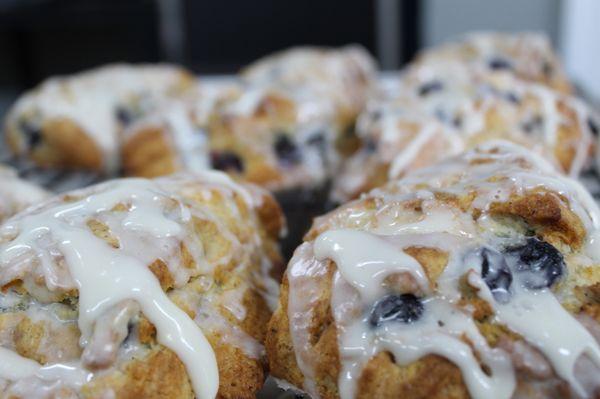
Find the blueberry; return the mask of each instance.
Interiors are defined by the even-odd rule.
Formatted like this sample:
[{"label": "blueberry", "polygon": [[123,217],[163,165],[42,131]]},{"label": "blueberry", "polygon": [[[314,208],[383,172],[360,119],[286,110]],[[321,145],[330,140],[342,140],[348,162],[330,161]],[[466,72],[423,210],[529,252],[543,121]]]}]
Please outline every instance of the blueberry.
[{"label": "blueberry", "polygon": [[425,83],[419,87],[418,92],[419,96],[423,97],[435,92],[440,91],[443,89],[443,84],[439,81],[435,80],[430,82]]},{"label": "blueberry", "polygon": [[507,249],[507,252],[517,256],[517,262],[515,270],[525,287],[534,290],[550,287],[562,276],[566,268],[562,254],[553,245],[533,237],[527,239],[525,244]]},{"label": "blueberry", "polygon": [[515,104],[519,104],[520,102],[520,101],[519,97],[515,94],[511,92],[508,92],[506,95],[506,99],[511,102]]},{"label": "blueberry", "polygon": [[419,298],[411,294],[404,294],[400,295],[392,294],[384,297],[375,304],[372,310],[369,318],[369,322],[373,327],[377,327],[384,323],[391,321],[398,321],[404,323],[411,323],[416,321],[423,315],[424,307]]},{"label": "blueberry", "polygon": [[323,133],[321,132],[317,132],[307,139],[307,144],[312,146],[323,147],[325,144],[325,137]]},{"label": "blueberry", "polygon": [[377,149],[377,147],[378,145],[376,140],[372,138],[368,138],[365,142],[364,147],[367,152],[374,153]]},{"label": "blueberry", "polygon": [[511,63],[507,60],[503,58],[497,57],[495,57],[490,60],[488,64],[489,68],[495,70],[499,70],[512,69]]},{"label": "blueberry", "polygon": [[542,117],[538,115],[537,115],[522,123],[522,125],[521,125],[523,129],[526,133],[532,133],[535,131],[540,131],[543,127],[544,122]]},{"label": "blueberry", "polygon": [[40,128],[34,125],[30,122],[24,120],[19,123],[19,128],[23,135],[24,135],[29,147],[33,148],[40,144],[42,140],[42,132]]},{"label": "blueberry", "polygon": [[459,128],[461,127],[463,122],[461,117],[457,115],[453,118],[452,123],[454,127]]},{"label": "blueberry", "polygon": [[229,171],[242,172],[244,168],[242,159],[234,153],[229,151],[225,151],[221,152],[211,152],[211,163],[213,168],[225,171]]},{"label": "blueberry", "polygon": [[496,301],[503,303],[509,302],[509,291],[513,278],[510,270],[503,254],[491,248],[485,247],[481,251],[482,262],[481,267],[481,275],[492,293]]},{"label": "blueberry", "polygon": [[120,105],[116,107],[115,112],[116,117],[119,122],[124,126],[131,124],[135,118],[135,116],[133,112],[126,107]]},{"label": "blueberry", "polygon": [[286,163],[291,164],[297,164],[301,159],[301,155],[299,150],[297,146],[288,135],[282,133],[278,134],[275,140],[274,146],[276,153],[280,160]]},{"label": "blueberry", "polygon": [[545,61],[542,65],[542,70],[543,74],[547,77],[551,77],[553,73],[553,68],[552,64],[548,61]]},{"label": "blueberry", "polygon": [[588,116],[587,123],[590,130],[593,135],[598,136],[599,130],[597,123],[591,118],[589,117]]}]

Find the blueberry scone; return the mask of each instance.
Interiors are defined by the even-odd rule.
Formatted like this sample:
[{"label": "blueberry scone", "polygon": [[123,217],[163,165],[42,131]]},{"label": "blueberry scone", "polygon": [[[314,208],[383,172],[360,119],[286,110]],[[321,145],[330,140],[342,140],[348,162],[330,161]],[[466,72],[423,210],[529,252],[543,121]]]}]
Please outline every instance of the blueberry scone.
[{"label": "blueberry scone", "polygon": [[352,198],[392,178],[398,177],[412,169],[426,166],[486,140],[495,139],[509,140],[529,147],[555,163],[561,171],[575,177],[590,164],[594,143],[593,136],[597,131],[598,118],[591,108],[577,98],[552,90],[540,84],[523,81],[508,73],[484,71],[457,63],[449,62],[443,65],[414,65],[405,70],[396,93],[389,93],[372,101],[359,118],[357,133],[363,144],[360,149],[347,161],[334,189],[334,198],[341,200]]},{"label": "blueberry scone", "polygon": [[50,193],[41,187],[35,184],[22,179],[17,175],[16,171],[9,167],[0,164],[0,222],[1,222],[20,211],[32,205],[42,201],[50,197]]},{"label": "blueberry scone", "polygon": [[504,141],[491,141],[432,167],[415,171],[317,219],[289,264],[282,285],[279,305],[269,324],[266,345],[272,376],[317,398],[600,398],[600,208],[578,182],[556,172],[552,165],[538,155],[518,145]]},{"label": "blueberry scone", "polygon": [[138,65],[114,64],[87,71],[71,76],[50,78],[33,90],[23,95],[10,110],[5,122],[6,140],[13,153],[32,159],[36,164],[46,167],[58,167],[68,169],[82,169],[113,173],[118,167],[120,133],[123,127],[150,110],[157,107],[163,98],[177,97],[194,87],[194,78],[187,72],[178,67],[167,65]]},{"label": "blueberry scone", "polygon": [[456,61],[483,69],[496,71],[500,70],[507,71],[524,80],[540,83],[560,92],[568,93],[572,92],[572,88],[560,62],[552,47],[548,37],[541,33],[531,32],[508,33],[502,32],[472,32],[458,39],[423,51],[417,57],[415,62],[421,64],[443,64],[447,62]]},{"label": "blueberry scone", "polygon": [[356,45],[351,45],[339,48],[311,47],[296,47],[270,55],[256,61],[243,69],[241,75],[244,80],[255,85],[275,84],[287,87],[309,89],[321,97],[327,98],[335,104],[338,114],[351,124],[364,105],[369,91],[374,81],[376,68],[375,62],[365,49]]},{"label": "blueberry scone", "polygon": [[64,194],[16,215],[0,227],[0,397],[10,398],[253,398],[265,379],[265,355],[262,343],[278,287],[271,275],[281,262],[276,240],[284,223],[279,208],[268,192],[251,185],[239,185],[219,171],[157,179],[120,179]]}]

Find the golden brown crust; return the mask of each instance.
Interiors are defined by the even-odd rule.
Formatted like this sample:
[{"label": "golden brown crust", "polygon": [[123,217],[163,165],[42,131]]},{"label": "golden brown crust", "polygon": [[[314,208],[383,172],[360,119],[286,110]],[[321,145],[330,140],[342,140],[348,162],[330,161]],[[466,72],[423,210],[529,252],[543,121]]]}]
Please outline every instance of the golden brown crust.
[{"label": "golden brown crust", "polygon": [[[94,140],[72,121],[68,119],[57,118],[48,120],[40,127],[42,139],[40,144],[28,150],[28,155],[33,161],[41,166],[50,167],[84,169],[101,171],[104,164],[102,151]],[[6,137],[7,143],[13,152],[21,154],[25,151],[26,146],[23,142],[23,138],[13,125],[6,125]]]},{"label": "golden brown crust", "polygon": [[123,171],[126,176],[137,176],[150,178],[172,174],[179,169],[177,166],[177,157],[174,149],[163,133],[162,129],[158,127],[149,127],[140,130],[137,134],[125,141],[121,150],[121,155]]}]

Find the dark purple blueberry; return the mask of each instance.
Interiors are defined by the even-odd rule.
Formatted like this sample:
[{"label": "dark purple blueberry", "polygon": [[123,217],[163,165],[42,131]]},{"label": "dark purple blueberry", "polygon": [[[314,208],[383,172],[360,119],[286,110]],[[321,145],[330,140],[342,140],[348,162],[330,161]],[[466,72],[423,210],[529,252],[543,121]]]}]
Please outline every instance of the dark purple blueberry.
[{"label": "dark purple blueberry", "polygon": [[382,114],[383,113],[379,110],[375,110],[370,113],[371,118],[373,121],[377,121],[381,118]]},{"label": "dark purple blueberry", "polygon": [[239,156],[232,152],[228,151],[221,152],[211,152],[211,163],[213,168],[224,171],[229,171],[242,172],[244,169],[243,161]]},{"label": "dark purple blueberry", "polygon": [[551,77],[553,73],[553,67],[551,63],[547,61],[545,61],[542,65],[542,70],[543,74],[547,77]]},{"label": "dark purple blueberry", "polygon": [[412,294],[404,294],[400,295],[392,294],[384,297],[375,304],[372,310],[369,318],[369,322],[373,327],[377,327],[384,323],[392,321],[407,323],[411,323],[416,321],[423,315],[424,307],[420,299]]},{"label": "dark purple blueberry", "polygon": [[507,60],[503,58],[497,57],[495,57],[490,60],[488,64],[489,68],[495,70],[507,70],[512,69],[512,67],[511,63]]},{"label": "dark purple blueberry", "polygon": [[496,301],[503,303],[508,302],[510,295],[510,287],[513,279],[512,274],[503,254],[489,247],[484,247],[481,251],[482,262],[481,267],[481,275]]},{"label": "dark purple blueberry", "polygon": [[508,92],[506,95],[506,99],[511,102],[515,104],[519,104],[520,102],[520,101],[519,97],[515,94],[511,92]]},{"label": "dark purple blueberry", "polygon": [[593,135],[598,136],[599,130],[597,123],[590,117],[587,118],[587,123],[590,130]]},{"label": "dark purple blueberry", "polygon": [[119,122],[124,126],[126,126],[130,124],[134,121],[135,117],[134,112],[131,111],[131,110],[124,106],[120,105],[116,107],[115,112],[116,117]]},{"label": "dark purple blueberry", "polygon": [[30,122],[24,120],[19,123],[19,128],[23,135],[24,135],[28,145],[31,148],[35,147],[41,143],[42,139],[42,133],[41,129]]},{"label": "dark purple blueberry", "polygon": [[562,254],[553,245],[533,237],[527,239],[525,244],[510,248],[506,251],[517,256],[517,263],[514,271],[519,275],[519,280],[523,283],[525,287],[534,290],[550,287],[562,276],[566,268]]},{"label": "dark purple blueberry", "polygon": [[444,123],[447,123],[449,119],[449,118],[446,111],[440,108],[437,108],[434,112],[435,117],[440,121]]},{"label": "dark purple blueberry", "polygon": [[543,127],[544,122],[542,117],[540,115],[536,115],[522,123],[522,125],[521,125],[523,129],[526,133],[532,133],[536,131],[540,131]]},{"label": "dark purple blueberry", "polygon": [[423,97],[435,92],[440,91],[443,89],[443,84],[439,81],[435,80],[423,84],[419,87],[418,92],[419,96]]},{"label": "dark purple blueberry", "polygon": [[292,164],[296,164],[301,161],[301,156],[300,151],[297,146],[288,135],[284,134],[279,134],[276,138],[274,145],[275,150],[277,155],[279,159],[285,163]]},{"label": "dark purple blueberry", "polygon": [[453,118],[452,123],[454,127],[459,128],[462,126],[462,117],[457,115]]},{"label": "dark purple blueberry", "polygon": [[323,147],[325,144],[325,137],[323,133],[321,132],[317,132],[308,138],[307,143],[307,144],[312,146]]},{"label": "dark purple blueberry", "polygon": [[372,153],[376,151],[378,145],[376,140],[372,138],[368,138],[365,142],[364,147],[367,152],[371,152]]}]

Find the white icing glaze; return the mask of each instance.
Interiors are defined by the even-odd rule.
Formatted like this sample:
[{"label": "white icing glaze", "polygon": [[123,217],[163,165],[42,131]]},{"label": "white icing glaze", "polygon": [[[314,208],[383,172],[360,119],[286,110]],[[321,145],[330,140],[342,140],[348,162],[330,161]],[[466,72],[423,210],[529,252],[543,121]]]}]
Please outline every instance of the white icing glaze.
[{"label": "white icing glaze", "polygon": [[17,176],[16,172],[9,168],[0,165],[0,222],[4,218],[9,217],[33,204],[40,202],[50,196],[50,193],[46,191],[42,188],[34,184],[21,179]]},{"label": "white icing glaze", "polygon": [[170,129],[173,133],[174,140],[179,154],[181,155],[185,170],[194,172],[209,169],[210,165],[209,158],[209,153],[206,133],[197,126],[194,126],[193,122],[190,117],[189,111],[180,107],[175,107],[169,112],[167,112],[165,117]]},{"label": "white icing glaze", "polygon": [[314,260],[312,249],[309,244],[303,244],[295,251],[293,259],[290,263],[290,267],[286,272],[289,284],[289,291],[290,299],[288,303],[288,317],[290,321],[290,331],[293,344],[295,348],[302,348],[296,352],[296,359],[298,366],[304,377],[303,390],[309,393],[311,397],[318,399],[319,396],[314,379],[315,374],[314,367],[314,355],[309,341],[313,312],[319,288],[316,282],[318,278],[323,278],[327,271],[324,263]]}]

